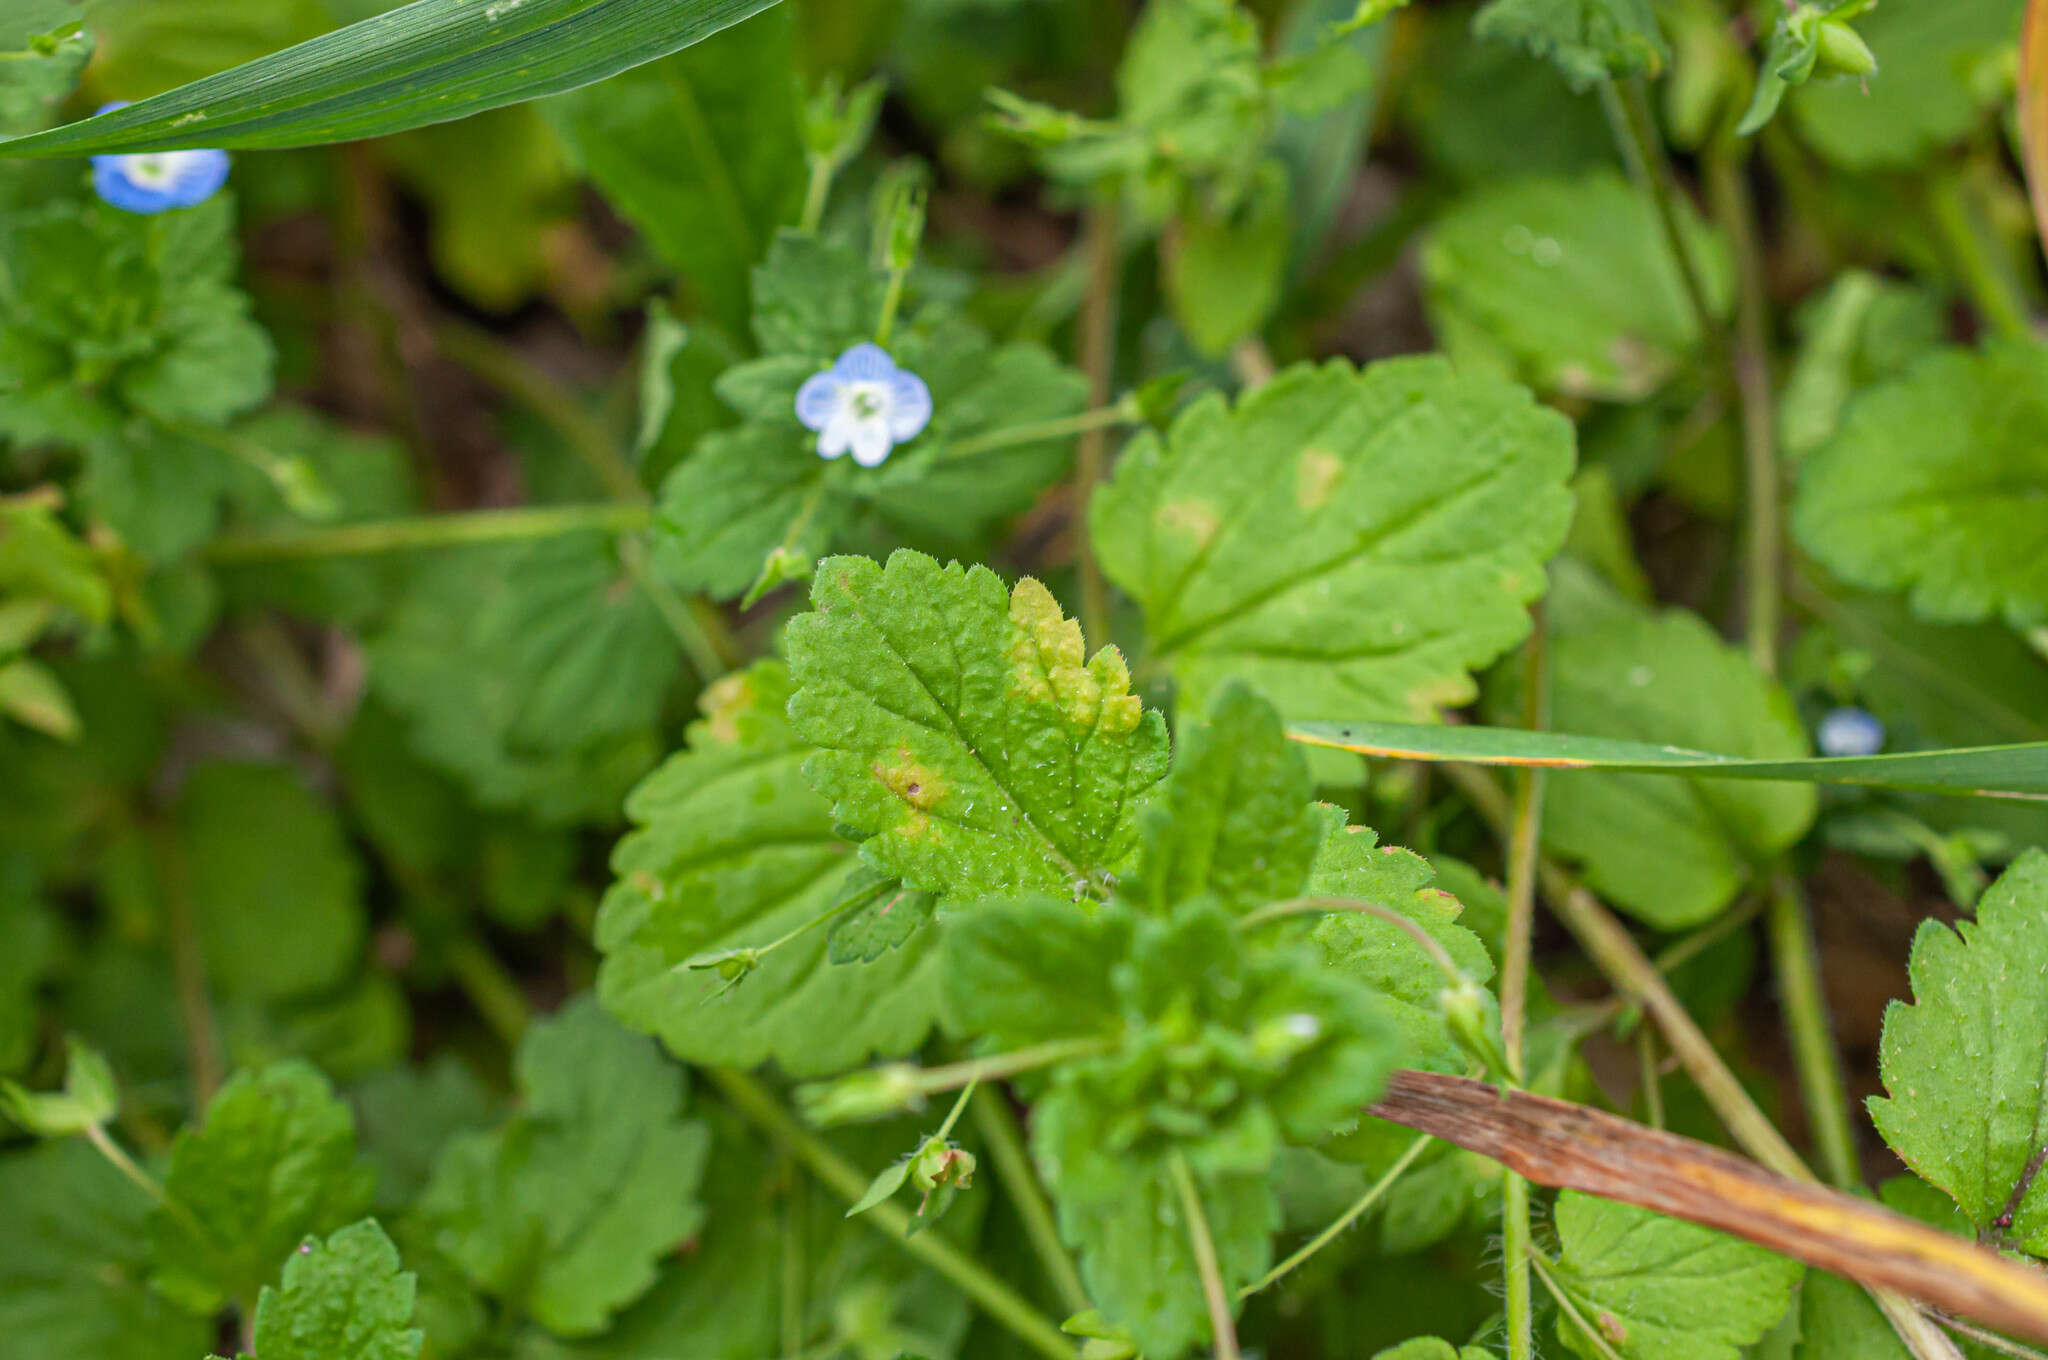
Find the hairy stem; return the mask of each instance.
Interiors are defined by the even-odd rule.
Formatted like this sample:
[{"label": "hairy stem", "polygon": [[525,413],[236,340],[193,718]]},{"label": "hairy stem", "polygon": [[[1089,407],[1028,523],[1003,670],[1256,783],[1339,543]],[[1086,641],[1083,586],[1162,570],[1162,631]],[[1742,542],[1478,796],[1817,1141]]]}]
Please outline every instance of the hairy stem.
[{"label": "hairy stem", "polygon": [[1783,1013],[1809,1120],[1827,1179],[1840,1188],[1853,1189],[1861,1184],[1856,1152],[1856,1138],[1839,1057],[1826,1008],[1808,906],[1797,882],[1787,872],[1776,874],[1769,888],[1768,928]]},{"label": "hairy stem", "polygon": [[1055,1217],[1025,1149],[1021,1128],[1001,1089],[993,1085],[982,1088],[970,1109],[977,1128],[986,1143],[998,1177],[1025,1230],[1025,1234],[1058,1295],[1063,1307],[1076,1314],[1092,1306],[1083,1282],[1061,1240]]},{"label": "hairy stem", "polygon": [[1241,1352],[1235,1330],[1231,1299],[1222,1276],[1212,1234],[1196,1183],[1183,1155],[1176,1151],[1168,1164],[1187,1224],[1190,1247],[1194,1257],[1212,1329],[1215,1360],[1240,1360]]},{"label": "hairy stem", "polygon": [[933,461],[943,463],[1009,448],[1079,435],[1089,435],[1121,425],[1136,423],[1142,418],[1132,401],[1127,399],[1072,416],[1028,423],[997,430],[943,447]]},{"label": "hairy stem", "polygon": [[1941,170],[1929,177],[1926,190],[1928,213],[1951,265],[1979,314],[2002,337],[2025,339],[2032,338],[2027,307],[2008,271],[2000,269],[1987,250],[1977,223],[1963,198],[1960,172],[1953,170]]},{"label": "hairy stem", "polygon": [[517,1045],[531,1020],[531,1010],[524,993],[493,952],[472,934],[464,933],[445,941],[442,954],[456,983],[489,1027],[508,1047]]},{"label": "hairy stem", "polygon": [[1700,269],[1684,229],[1676,179],[1641,81],[1630,79],[1623,81],[1603,81],[1600,86],[1603,106],[1618,146],[1632,174],[1650,197],[1703,341],[1714,342],[1719,329],[1707,297]]},{"label": "hairy stem", "polygon": [[494,509],[366,522],[332,527],[223,534],[206,544],[202,554],[212,562],[223,564],[264,563],[339,556],[359,556],[401,551],[547,538],[581,532],[633,533],[647,528],[653,518],[649,508],[641,504],[604,504]]},{"label": "hairy stem", "polygon": [[[1089,406],[1097,408],[1108,405],[1114,368],[1118,293],[1120,286],[1120,225],[1116,200],[1104,195],[1088,211],[1083,232],[1089,279],[1078,322],[1078,359],[1089,385]],[[1106,474],[1108,453],[1106,431],[1098,428],[1082,433],[1077,449],[1073,492],[1072,525],[1081,584],[1083,630],[1090,644],[1099,648],[1111,641],[1109,592],[1089,536],[1088,513],[1094,491]]]},{"label": "hairy stem", "polygon": [[1548,1260],[1531,1246],[1525,1253],[1528,1264],[1533,1267],[1560,1308],[1604,1360],[1621,1360],[1597,1328],[1587,1321],[1550,1271]]},{"label": "hairy stem", "polygon": [[[913,1221],[908,1210],[886,1202],[869,1210],[861,1219],[966,1293],[987,1315],[1035,1351],[1054,1360],[1074,1360],[1075,1347],[1059,1328],[1018,1294],[936,1231],[907,1236]],[[858,1202],[868,1189],[868,1178],[815,1133],[801,1125],[754,1077],[733,1068],[703,1069],[734,1109],[781,1145],[822,1184],[850,1204]]]},{"label": "hairy stem", "polygon": [[[1531,768],[1517,773],[1508,850],[1507,877],[1507,916],[1500,988],[1503,1045],[1509,1072],[1520,1082],[1524,1069],[1524,1039],[1532,952],[1545,778],[1543,770]],[[1508,1360],[1532,1360],[1534,1353],[1534,1312],[1529,1272],[1532,1249],[1529,1184],[1513,1171],[1504,1171],[1502,1185],[1504,1306]],[[1542,731],[1548,724],[1548,654],[1546,617],[1539,605],[1523,657],[1523,727]]]}]

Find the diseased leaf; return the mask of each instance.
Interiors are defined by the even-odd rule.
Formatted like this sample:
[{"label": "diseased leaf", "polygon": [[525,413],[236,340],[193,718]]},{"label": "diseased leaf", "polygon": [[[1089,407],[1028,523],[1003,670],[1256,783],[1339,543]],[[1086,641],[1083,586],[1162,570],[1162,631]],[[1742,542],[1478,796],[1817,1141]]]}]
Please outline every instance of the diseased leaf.
[{"label": "diseased leaf", "polygon": [[[1586,1321],[1621,1360],[1735,1360],[1785,1314],[1804,1269],[1799,1263],[1721,1233],[1644,1210],[1567,1190],[1558,1198],[1554,1218],[1563,1253],[1557,1268],[1562,1286]],[[1603,1352],[1567,1318],[1559,1318],[1559,1340],[1587,1360],[1604,1360]]]},{"label": "diseased leaf", "polygon": [[1835,575],[1869,590],[1910,590],[1913,611],[1931,622],[1966,623],[2000,616],[2022,629],[2048,621],[2048,559],[2039,552],[2041,507],[2048,485],[2048,351],[2030,342],[2006,341],[1976,353],[1953,349],[1929,355],[1900,378],[1867,392],[1851,406],[1838,433],[1803,462],[1791,522],[1801,544]]},{"label": "diseased leaf", "polygon": [[1545,588],[1540,563],[1563,542],[1570,515],[1571,427],[1560,415],[1537,407],[1524,390],[1492,379],[1461,376],[1440,359],[1401,359],[1358,372],[1343,362],[1292,368],[1229,409],[1220,397],[1205,397],[1176,418],[1166,439],[1147,434],[1132,442],[1091,507],[1090,531],[1105,573],[1143,605],[1156,659],[1181,683],[1181,704],[1200,712],[1227,678],[1248,679],[1291,720],[1355,714],[1421,722],[1472,696],[1471,670],[1493,661],[1528,632],[1525,605]]},{"label": "diseased leaf", "polygon": [[[1654,612],[1621,598],[1582,570],[1559,565],[1551,603],[1551,723],[1561,730],[1781,760],[1798,760],[1809,754],[1805,736],[1788,697],[1737,649],[1723,642],[1696,616],[1677,610]],[[1662,930],[1680,929],[1707,920],[1728,904],[1749,880],[1752,866],[1796,843],[1814,818],[1817,797],[1810,786],[1586,772],[1557,778],[1545,788],[1544,839],[1554,853],[1585,865],[1588,883],[1618,907]],[[1506,674],[1490,705],[1502,714],[1520,711],[1515,675]]]},{"label": "diseased leaf", "polygon": [[915,1048],[928,1034],[937,1004],[937,930],[924,929],[864,962],[829,963],[826,928],[807,929],[761,957],[753,971],[731,983],[714,968],[687,968],[689,959],[769,944],[811,924],[874,880],[862,878],[850,849],[834,835],[831,810],[803,779],[802,766],[813,749],[795,735],[785,714],[792,687],[786,667],[770,659],[719,682],[704,694],[704,716],[689,732],[689,747],[648,777],[627,801],[627,815],[638,827],[614,852],[615,881],[600,910],[596,939],[605,956],[597,987],[606,1007],[629,1025],[657,1035],[672,1051],[689,1061],[749,1067],[771,1059],[795,1075],[817,1075],[845,1069],[873,1055],[898,1056]]},{"label": "diseased leaf", "polygon": [[956,897],[1033,890],[1076,897],[1102,893],[1134,849],[1138,811],[1167,764],[1165,724],[1131,693],[1124,658],[1112,647],[1087,658],[1080,630],[1039,582],[1025,577],[1011,592],[986,568],[943,567],[923,554],[900,550],[883,566],[865,558],[837,557],[822,563],[812,594],[813,611],[792,622],[786,638],[797,688],[789,709],[795,731],[821,748],[805,765],[806,776],[831,803],[833,819],[863,837],[860,858],[876,871],[919,889]]},{"label": "diseased leaf", "polygon": [[[1618,174],[1602,171],[1575,179],[1527,179],[1481,190],[1447,213],[1431,231],[1422,261],[1428,302],[1440,339],[1461,367],[1497,369],[1542,390],[1612,400],[1638,400],[1660,387],[1706,340],[1654,208],[1643,193]],[[1724,316],[1732,298],[1732,264],[1724,239],[1681,204],[1681,221],[1714,312]]]},{"label": "diseased leaf", "polygon": [[281,1285],[264,1287],[254,1316],[254,1350],[261,1360],[416,1360],[423,1346],[423,1333],[409,1327],[414,1313],[415,1277],[401,1269],[399,1253],[376,1221],[367,1219],[334,1232],[325,1242],[311,1238],[285,1260]]},{"label": "diseased leaf", "polygon": [[2048,971],[2048,853],[2035,849],[2021,856],[1979,900],[1975,919],[1951,927],[1924,921],[1914,938],[1910,966],[1914,1003],[1893,1003],[1886,1015],[1879,1062],[1889,1096],[1870,1100],[1871,1117],[1888,1143],[1915,1172],[1950,1195],[1975,1227],[2038,1256],[2048,1256],[2048,1177],[2038,1176],[2038,1153],[2048,1142],[2048,1104],[2041,1085],[2048,1066],[2048,991],[2040,983]]},{"label": "diseased leaf", "polygon": [[1597,81],[1628,75],[1659,75],[1670,55],[1649,0],[1492,0],[1475,19],[1472,32],[1480,38],[1516,43],[1557,65],[1575,89],[1587,89]]},{"label": "diseased leaf", "polygon": [[306,1235],[329,1232],[359,1217],[370,1199],[373,1178],[369,1166],[357,1159],[351,1115],[316,1069],[296,1060],[235,1077],[213,1098],[202,1124],[182,1130],[173,1144],[163,1188],[180,1211],[159,1205],[151,1218],[157,1286],[200,1311],[214,1311],[226,1300],[252,1300]]},{"label": "diseased leaf", "polygon": [[684,1075],[646,1041],[625,1034],[587,997],[530,1030],[517,1052],[516,1073],[525,1104],[499,1130],[463,1136],[448,1145],[418,1205],[438,1248],[458,1264],[470,1281],[563,1337],[602,1332],[614,1312],[641,1296],[655,1280],[658,1261],[681,1244],[704,1220],[696,1194],[711,1141],[707,1126],[683,1119]]},{"label": "diseased leaf", "polygon": [[204,1353],[213,1331],[205,1318],[179,1309],[149,1285],[146,1224],[152,1201],[82,1140],[72,1139],[0,1155],[0,1204],[7,1205],[7,1230],[0,1233],[0,1360],[50,1360],[56,1356],[117,1360],[189,1360]]}]

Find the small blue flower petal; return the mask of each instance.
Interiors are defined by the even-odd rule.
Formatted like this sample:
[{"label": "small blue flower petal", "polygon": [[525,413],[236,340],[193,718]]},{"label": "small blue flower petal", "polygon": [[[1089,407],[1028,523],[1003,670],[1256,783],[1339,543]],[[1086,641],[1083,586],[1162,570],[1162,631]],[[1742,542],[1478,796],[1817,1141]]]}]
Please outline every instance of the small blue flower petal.
[{"label": "small blue flower petal", "polygon": [[[168,152],[100,155],[92,158],[95,193],[111,206],[136,214],[155,214],[197,206],[214,196],[227,183],[231,161],[226,151],[206,149]],[[125,101],[113,101],[97,111],[102,114],[125,106]]]},{"label": "small blue flower petal", "polygon": [[872,342],[863,342],[848,349],[839,358],[832,369],[845,381],[887,382],[899,372],[898,366],[887,351]]},{"label": "small blue flower petal", "polygon": [[845,380],[833,369],[828,369],[813,376],[804,383],[797,394],[795,408],[798,419],[805,427],[814,431],[823,431],[838,408],[841,390]]},{"label": "small blue flower petal", "polygon": [[906,442],[921,433],[930,422],[934,408],[930,390],[922,378],[908,371],[897,370],[888,381],[890,400],[889,422],[891,437],[898,443]]},{"label": "small blue flower petal", "polygon": [[1817,743],[1822,754],[1831,757],[1859,757],[1876,755],[1884,749],[1886,734],[1882,722],[1872,714],[1860,707],[1846,706],[1829,711],[1820,722],[1817,734]]}]

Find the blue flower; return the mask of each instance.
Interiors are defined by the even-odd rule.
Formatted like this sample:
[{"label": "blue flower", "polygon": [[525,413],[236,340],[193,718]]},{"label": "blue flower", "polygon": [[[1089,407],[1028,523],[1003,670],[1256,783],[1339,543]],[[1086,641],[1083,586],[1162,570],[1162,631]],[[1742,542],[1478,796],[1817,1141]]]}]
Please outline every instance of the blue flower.
[{"label": "blue flower", "polygon": [[1884,726],[1877,717],[1860,707],[1839,707],[1828,712],[1819,723],[1817,742],[1822,754],[1832,757],[1859,757],[1876,755],[1883,750],[1886,736]]},{"label": "blue flower", "polygon": [[845,351],[832,367],[808,379],[796,395],[795,411],[803,426],[819,433],[816,449],[822,458],[835,459],[849,452],[860,466],[873,468],[886,460],[895,446],[918,436],[927,426],[933,413],[933,401],[927,384],[915,374],[900,368],[886,351],[872,343],[861,343]]},{"label": "blue flower", "polygon": [[[93,157],[94,190],[109,205],[132,213],[153,214],[196,206],[215,195],[228,179],[230,159],[226,151],[206,149],[164,152],[98,155]],[[102,114],[125,106],[127,101],[115,101],[97,111]]]}]

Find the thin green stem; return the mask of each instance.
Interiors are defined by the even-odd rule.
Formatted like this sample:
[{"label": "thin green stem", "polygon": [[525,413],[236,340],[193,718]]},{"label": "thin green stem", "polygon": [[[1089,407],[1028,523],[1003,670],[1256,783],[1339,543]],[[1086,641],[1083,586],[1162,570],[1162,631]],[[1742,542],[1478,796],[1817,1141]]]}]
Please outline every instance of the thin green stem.
[{"label": "thin green stem", "polygon": [[[1524,1040],[1532,956],[1545,777],[1540,769],[1527,769],[1517,774],[1508,847],[1507,914],[1500,989],[1503,1047],[1509,1073],[1519,1082],[1524,1071]],[[1504,1306],[1508,1360],[1534,1360],[1534,1311],[1528,1263],[1532,1246],[1529,1184],[1513,1171],[1503,1171]],[[1523,726],[1530,730],[1543,730],[1548,724],[1549,700],[1548,633],[1546,616],[1539,606],[1523,656]]]},{"label": "thin green stem", "polygon": [[1732,357],[1733,372],[1739,394],[1746,486],[1746,519],[1744,586],[1746,633],[1751,659],[1765,675],[1776,675],[1783,589],[1782,495],[1769,350],[1768,296],[1753,207],[1740,152],[1730,138],[1723,138],[1710,149],[1705,159],[1709,198],[1714,218],[1732,245],[1736,264],[1737,308]]},{"label": "thin green stem", "polygon": [[2023,1360],[2048,1360],[2048,1354],[1947,1314],[1936,1314],[1935,1320],[1944,1327],[1967,1339],[1992,1350]]},{"label": "thin green stem", "polygon": [[1960,173],[1953,170],[1938,172],[1928,178],[1926,190],[1928,212],[1951,265],[1980,315],[2003,337],[2031,339],[2028,308],[2013,279],[1995,263],[1963,198]]},{"label": "thin green stem", "polygon": [[651,510],[640,503],[494,509],[376,521],[323,528],[228,533],[214,539],[203,549],[206,559],[218,564],[264,563],[341,556],[354,556],[544,538],[582,532],[630,533],[645,529],[652,522]]},{"label": "thin green stem", "polygon": [[1232,1302],[1223,1279],[1213,1237],[1197,1186],[1184,1156],[1176,1150],[1168,1163],[1186,1221],[1190,1247],[1193,1254],[1211,1325],[1216,1360],[1240,1360],[1241,1352],[1235,1330]]},{"label": "thin green stem", "polygon": [[1662,1095],[1660,1066],[1656,1046],[1656,1031],[1651,1025],[1638,1026],[1636,1037],[1640,1078],[1645,1100],[1645,1118],[1650,1127],[1662,1130],[1665,1126],[1665,1113]]},{"label": "thin green stem", "polygon": [[684,600],[651,566],[644,543],[636,537],[625,537],[619,542],[620,561],[641,592],[655,608],[689,660],[701,684],[708,685],[732,669],[728,659],[735,649],[715,610],[695,600]]},{"label": "thin green stem", "polygon": [[143,1191],[153,1202],[168,1206],[170,1200],[164,1188],[137,1163],[115,1142],[102,1125],[92,1124],[84,1130],[85,1138],[117,1171]]},{"label": "thin green stem", "polygon": [[443,943],[443,956],[458,986],[492,1030],[508,1046],[517,1046],[531,1021],[531,1010],[524,993],[496,955],[472,934],[460,934]]},{"label": "thin green stem", "polygon": [[1679,206],[1679,192],[1674,173],[1641,82],[1633,78],[1625,81],[1603,81],[1600,88],[1605,112],[1618,145],[1631,172],[1651,200],[1703,341],[1714,343],[1719,331]]},{"label": "thin green stem", "polygon": [[803,1353],[807,1316],[804,1222],[809,1183],[800,1175],[793,1174],[782,1204],[781,1251],[782,1278],[779,1299],[781,1344],[784,1357],[797,1357]]},{"label": "thin green stem", "polygon": [[1768,930],[1783,1013],[1807,1113],[1827,1178],[1839,1188],[1851,1190],[1861,1187],[1854,1130],[1839,1056],[1828,1016],[1807,901],[1789,872],[1775,875],[1769,890]]},{"label": "thin green stem", "polygon": [[[1076,1346],[1051,1321],[938,1232],[906,1236],[913,1223],[911,1214],[897,1204],[883,1203],[872,1208],[860,1219],[960,1288],[992,1319],[1035,1351],[1054,1360],[1074,1360]],[[869,1179],[814,1132],[804,1127],[750,1075],[733,1069],[713,1068],[705,1071],[733,1108],[792,1154],[817,1180],[850,1204],[859,1201],[867,1191]]]},{"label": "thin green stem", "polygon": [[1370,916],[1392,925],[1409,935],[1453,986],[1471,981],[1442,944],[1412,919],[1391,908],[1355,899],[1331,896],[1306,896],[1267,904],[1237,919],[1236,929],[1248,931],[1279,920],[1301,915],[1346,912]]},{"label": "thin green stem", "polygon": [[943,447],[933,461],[944,462],[971,457],[994,451],[1080,435],[1139,422],[1142,418],[1133,401],[1126,400],[1072,416],[1011,426]]},{"label": "thin green stem", "polygon": [[203,1112],[223,1080],[223,1064],[219,1034],[211,1006],[205,962],[181,847],[167,829],[157,826],[147,832],[153,866],[165,914],[177,1001],[186,1035],[191,1072],[193,1108]]},{"label": "thin green stem", "polygon": [[838,167],[831,157],[813,155],[809,159],[809,177],[803,206],[797,230],[807,235],[814,235],[818,230],[828,203],[831,186],[836,176]]},{"label": "thin green stem", "polygon": [[1604,1360],[1622,1360],[1599,1330],[1588,1321],[1552,1274],[1547,1259],[1532,1246],[1524,1253],[1528,1264],[1533,1267],[1560,1308]]},{"label": "thin green stem", "polygon": [[959,1096],[933,1137],[942,1140],[948,1139],[981,1084],[977,1077],[962,1088]]},{"label": "thin green stem", "polygon": [[1033,1070],[1077,1058],[1097,1055],[1113,1047],[1113,1041],[1099,1036],[1054,1040],[1012,1051],[917,1071],[915,1087],[922,1094],[934,1094],[983,1081],[1005,1079]]},{"label": "thin green stem", "polygon": [[[1077,325],[1079,364],[1087,378],[1091,408],[1108,405],[1114,368],[1118,294],[1121,276],[1120,216],[1114,199],[1104,194],[1088,211],[1083,229],[1088,281]],[[1081,584],[1083,630],[1090,643],[1100,648],[1112,639],[1109,589],[1092,546],[1088,520],[1093,494],[1107,472],[1108,446],[1104,429],[1083,432],[1077,449],[1072,500],[1072,526]]]},{"label": "thin green stem", "polygon": [[1399,1178],[1414,1165],[1433,1139],[1425,1134],[1417,1137],[1394,1163],[1350,1206],[1335,1220],[1307,1243],[1276,1266],[1258,1281],[1239,1290],[1239,1298],[1247,1298],[1268,1288],[1299,1267],[1340,1236],[1375,1205]]},{"label": "thin green stem", "polygon": [[443,354],[547,422],[612,495],[622,501],[646,503],[650,497],[638,474],[620,452],[620,441],[610,429],[554,378],[489,331],[462,322],[444,321],[434,329],[435,342]]},{"label": "thin green stem", "polygon": [[900,311],[908,275],[908,268],[893,268],[890,272],[877,330],[876,343],[886,349],[891,342],[894,327]]},{"label": "thin green stem", "polygon": [[986,1144],[997,1175],[1033,1249],[1067,1312],[1079,1314],[1093,1305],[1060,1236],[1054,1215],[1025,1148],[1022,1132],[1002,1090],[994,1085],[984,1086],[970,1108],[978,1130]]}]

